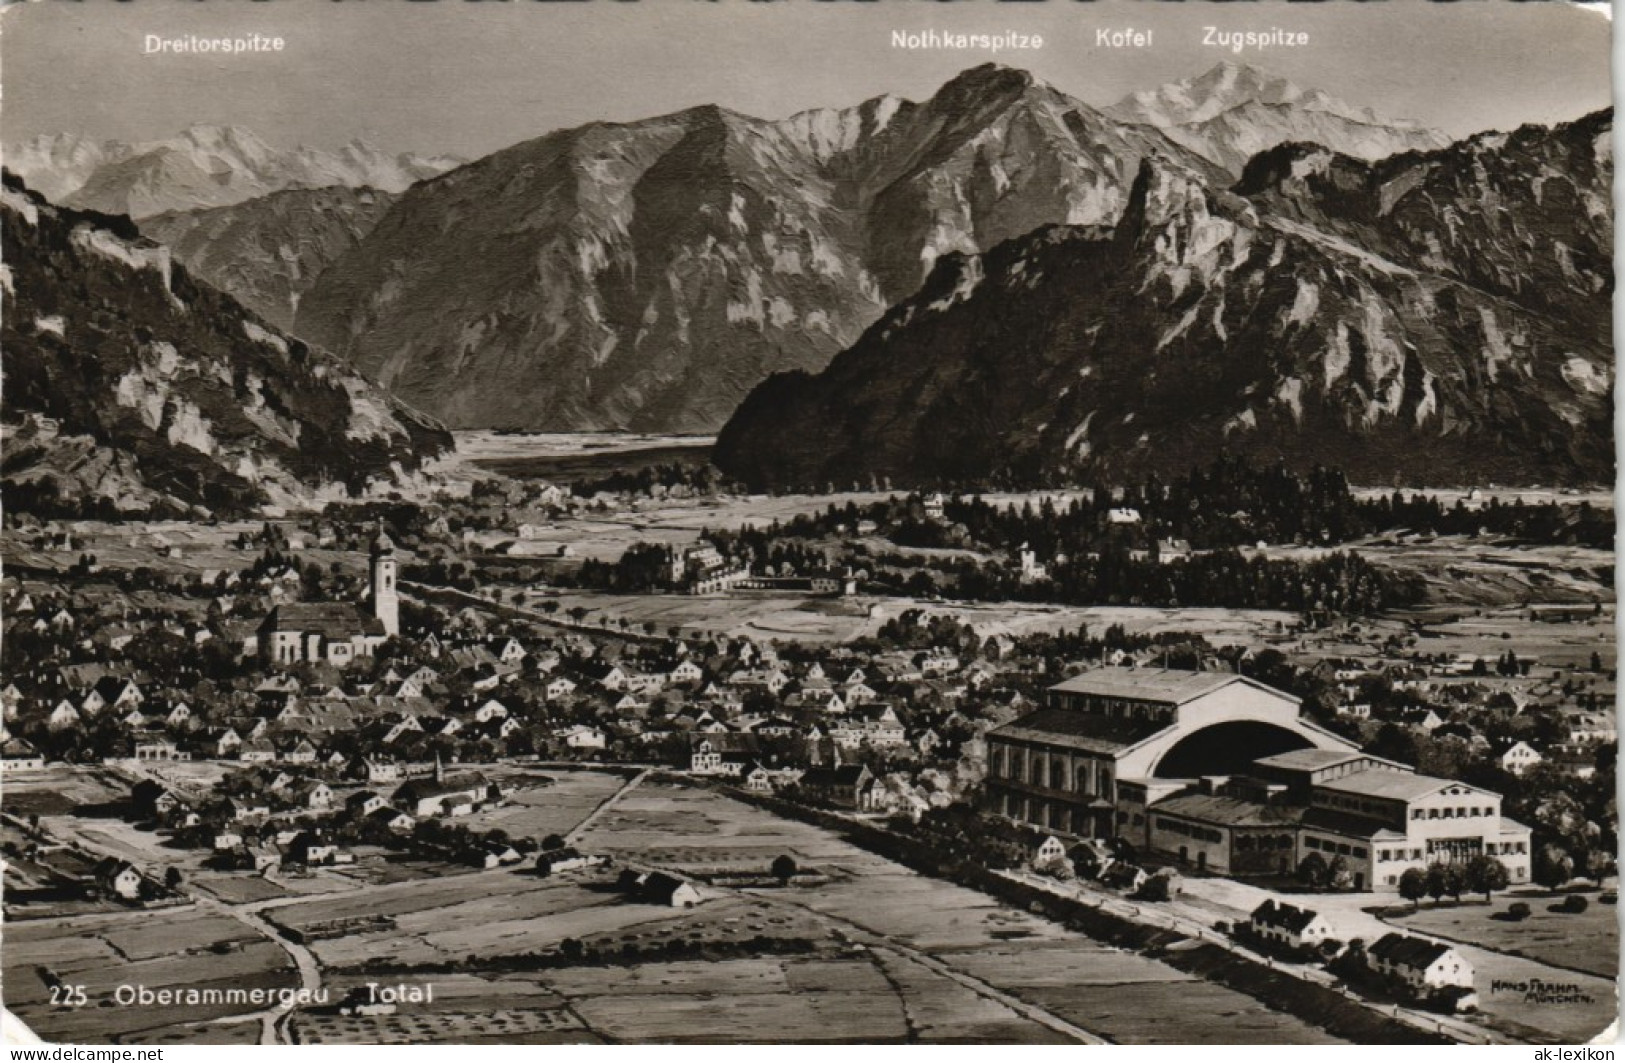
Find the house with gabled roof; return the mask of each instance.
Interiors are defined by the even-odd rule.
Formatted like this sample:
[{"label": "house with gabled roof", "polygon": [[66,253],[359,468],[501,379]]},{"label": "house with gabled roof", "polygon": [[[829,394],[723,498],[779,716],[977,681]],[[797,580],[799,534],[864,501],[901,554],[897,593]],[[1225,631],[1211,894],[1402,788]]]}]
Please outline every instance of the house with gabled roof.
[{"label": "house with gabled roof", "polygon": [[143,876],[129,861],[107,856],[96,865],[93,874],[94,883],[105,893],[124,900],[139,900],[142,892]]},{"label": "house with gabled roof", "polygon": [[1474,985],[1475,974],[1471,963],[1451,945],[1416,936],[1391,931],[1367,948],[1367,963],[1372,970],[1407,987],[1414,995],[1425,996],[1435,991],[1455,987],[1471,989]]},{"label": "house with gabled roof", "polygon": [[1254,935],[1265,940],[1298,949],[1313,949],[1332,936],[1332,927],[1320,914],[1312,910],[1269,899],[1265,901],[1252,912],[1248,924]]}]

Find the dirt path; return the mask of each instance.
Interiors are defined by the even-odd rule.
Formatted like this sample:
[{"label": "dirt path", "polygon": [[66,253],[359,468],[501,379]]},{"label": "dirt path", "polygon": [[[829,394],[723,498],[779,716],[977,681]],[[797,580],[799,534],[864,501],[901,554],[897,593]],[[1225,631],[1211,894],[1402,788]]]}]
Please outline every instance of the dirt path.
[{"label": "dirt path", "polygon": [[646,779],[651,772],[648,768],[634,776],[599,804],[596,808],[565,835],[567,843],[573,845],[605,814],[613,808],[618,802]]},{"label": "dirt path", "polygon": [[[230,905],[214,899],[199,897],[199,904],[242,923],[273,942],[289,955],[299,973],[301,989],[313,995],[321,988],[322,982],[319,964],[312,953],[305,947],[286,937],[276,928],[263,919],[247,905]],[[259,1012],[230,1017],[229,1022],[259,1021],[262,1026],[260,1044],[287,1044],[284,1018],[299,1005],[295,999]]]},{"label": "dirt path", "polygon": [[[1360,1000],[1335,976],[1324,970],[1310,966],[1278,964],[1269,958],[1246,948],[1210,927],[1207,913],[1179,901],[1142,906],[1115,896],[1104,895],[1075,882],[1068,888],[1034,874],[1015,872],[1008,875],[1027,884],[1064,896],[1085,900],[1123,918],[1146,925],[1163,927],[1219,947],[1304,980],[1329,987],[1358,1002],[1372,1011],[1404,1022],[1424,1032],[1442,1034],[1466,1044],[1513,1043],[1499,1032],[1455,1017],[1393,1005],[1380,1005]],[[1195,880],[1202,884],[1214,880]],[[1245,919],[1246,912],[1235,916]]]},{"label": "dirt path", "polygon": [[781,907],[793,908],[844,930],[859,943],[903,957],[947,979],[1036,1023],[1081,1043],[1099,1045],[1111,1043],[1103,1038],[1051,1012],[1022,1000],[978,978],[959,970],[905,942],[846,918],[763,891],[719,890],[726,893]]},{"label": "dirt path", "polygon": [[[228,904],[201,891],[183,888],[183,892],[192,902],[191,907],[208,909],[240,922],[276,945],[289,955],[299,973],[301,988],[313,992],[321,988],[320,969],[314,956],[303,946],[291,941],[256,913],[265,903],[237,905]],[[261,1044],[282,1044],[280,1020],[297,1006],[296,1000],[261,1011],[230,1016],[214,1020],[213,1024],[231,1024],[258,1021],[262,1024]],[[125,913],[98,913],[93,916],[70,917],[58,920],[40,920],[43,925],[76,926],[85,923],[96,926],[102,915],[118,916]],[[75,831],[72,842],[87,852],[116,856],[122,855],[95,844]]]}]

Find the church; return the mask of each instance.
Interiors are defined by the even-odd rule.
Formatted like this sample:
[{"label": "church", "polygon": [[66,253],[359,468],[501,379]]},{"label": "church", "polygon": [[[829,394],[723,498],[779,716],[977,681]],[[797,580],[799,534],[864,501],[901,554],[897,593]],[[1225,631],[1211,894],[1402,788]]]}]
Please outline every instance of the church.
[{"label": "church", "polygon": [[342,666],[359,657],[369,656],[388,638],[399,634],[399,602],[397,562],[392,541],[380,526],[370,549],[370,590],[366,606],[352,603],[285,603],[274,608],[260,625],[257,643],[262,660],[269,665],[285,665],[304,662],[321,662]]}]

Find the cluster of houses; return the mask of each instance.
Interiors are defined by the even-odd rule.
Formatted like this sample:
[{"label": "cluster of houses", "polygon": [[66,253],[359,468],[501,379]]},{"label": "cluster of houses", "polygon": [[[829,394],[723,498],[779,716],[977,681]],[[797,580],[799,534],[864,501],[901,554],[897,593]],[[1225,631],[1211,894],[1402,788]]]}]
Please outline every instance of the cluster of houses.
[{"label": "cluster of houses", "polygon": [[[1365,967],[1364,974],[1401,999],[1447,1011],[1465,1011],[1478,1007],[1474,968],[1454,946],[1419,936],[1390,932],[1363,950],[1356,959]],[[1306,958],[1323,957],[1327,951],[1340,952],[1345,944],[1335,939],[1332,926],[1315,910],[1269,899],[1254,909],[1245,925],[1249,939],[1270,949]]]},{"label": "cluster of houses", "polygon": [[[361,758],[341,772],[328,772],[329,778],[290,766],[248,765],[225,777],[212,793],[197,797],[148,778],[133,785],[130,800],[135,814],[174,831],[177,838],[214,852],[216,866],[258,872],[280,869],[339,865],[355,862],[346,841],[373,841],[407,837],[421,821],[464,816],[504,799],[503,789],[479,772],[448,773],[438,761],[389,788],[365,785],[398,776],[399,764],[382,773],[377,762]],[[506,842],[470,837],[458,851],[439,854],[461,862],[487,867],[518,862],[523,855]]]},{"label": "cluster of houses", "polygon": [[1602,746],[1618,741],[1613,709],[1616,691],[1612,676],[1575,670],[1530,676],[1537,661],[1518,658],[1516,674],[1505,664],[1468,653],[1403,661],[1367,662],[1355,659],[1335,659],[1319,662],[1314,671],[1337,690],[1339,715],[1370,728],[1393,723],[1435,740],[1459,743],[1467,753],[1490,759],[1509,774],[1522,775],[1541,764],[1584,780],[1596,772],[1596,754]]}]

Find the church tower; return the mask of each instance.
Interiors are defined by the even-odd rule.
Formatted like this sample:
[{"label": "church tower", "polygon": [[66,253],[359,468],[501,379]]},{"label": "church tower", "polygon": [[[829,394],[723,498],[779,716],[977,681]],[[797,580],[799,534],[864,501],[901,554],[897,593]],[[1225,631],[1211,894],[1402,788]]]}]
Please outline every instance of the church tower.
[{"label": "church tower", "polygon": [[389,636],[399,635],[399,594],[397,584],[397,563],[394,553],[394,545],[380,523],[377,534],[372,542],[370,567],[371,597],[374,616],[382,623],[385,633]]}]

